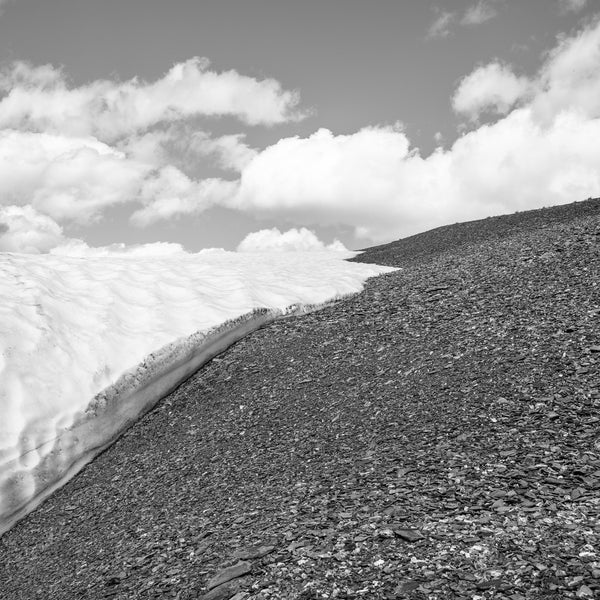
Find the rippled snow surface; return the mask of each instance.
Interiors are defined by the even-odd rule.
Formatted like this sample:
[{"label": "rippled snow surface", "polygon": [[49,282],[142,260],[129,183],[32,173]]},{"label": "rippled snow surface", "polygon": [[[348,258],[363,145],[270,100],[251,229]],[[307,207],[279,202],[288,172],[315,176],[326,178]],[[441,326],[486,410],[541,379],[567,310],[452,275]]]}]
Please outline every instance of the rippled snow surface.
[{"label": "rippled snow surface", "polygon": [[367,278],[393,269],[345,261],[331,253],[242,254],[215,250],[164,257],[71,257],[47,255],[0,254],[0,534],[53,490],[63,483],[144,412],[207,359],[253,329],[298,305],[317,305],[359,291]]}]

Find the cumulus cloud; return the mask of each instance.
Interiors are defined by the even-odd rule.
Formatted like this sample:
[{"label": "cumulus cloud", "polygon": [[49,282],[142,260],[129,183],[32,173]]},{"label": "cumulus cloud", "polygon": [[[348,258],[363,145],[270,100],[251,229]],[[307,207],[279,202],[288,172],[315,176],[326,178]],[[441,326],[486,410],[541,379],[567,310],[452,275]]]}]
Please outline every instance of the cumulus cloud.
[{"label": "cumulus cloud", "polygon": [[[0,135],[0,204],[29,206],[59,222],[67,221],[85,225],[98,221],[108,207],[120,204],[142,204],[141,208],[133,213],[131,218],[134,225],[143,226],[181,214],[198,214],[216,204],[224,204],[237,190],[238,183],[217,178],[194,180],[172,165],[161,166],[156,158],[156,138],[141,138],[133,143],[138,146],[135,151],[128,147],[129,155],[93,138],[66,137],[53,134],[4,130]],[[215,146],[224,145],[223,154],[232,160],[227,153],[236,145],[234,139],[229,147],[222,139],[217,139]],[[145,144],[148,152],[142,151]]]},{"label": "cumulus cloud", "polygon": [[10,206],[0,206],[0,252],[9,252],[35,254],[48,252],[55,255],[84,257],[113,256],[124,256],[141,258],[146,257],[162,257],[183,254],[187,254],[180,244],[161,242],[133,245],[128,245],[121,243],[98,247],[91,247],[81,239],[71,238],[65,235],[61,226],[48,216],[40,213],[30,206]]},{"label": "cumulus cloud", "polygon": [[39,213],[29,206],[14,206],[0,206],[0,251],[6,252],[29,253],[37,253],[46,252],[57,245],[65,243],[66,239],[60,226],[48,216]]},{"label": "cumulus cloud", "polygon": [[141,183],[150,171],[148,166],[129,159],[122,153],[92,138],[72,138],[56,135],[5,130],[0,132],[0,204],[29,205],[57,220],[72,220],[82,223],[93,221],[108,206],[130,201],[134,198]]},{"label": "cumulus cloud", "polygon": [[212,138],[209,133],[198,129],[197,117],[234,116],[247,125],[271,125],[301,118],[296,92],[286,90],[274,79],[254,79],[232,70],[219,72],[210,69],[207,59],[194,58],[175,65],[162,77],[151,83],[134,78],[124,82],[100,80],[78,86],[71,85],[62,70],[51,65],[35,66],[18,61],[0,73],[0,162],[0,204],[28,205],[57,221],[74,221],[80,224],[90,224],[100,219],[107,208],[123,203],[139,203],[143,206],[132,215],[132,223],[142,226],[180,214],[196,214],[215,204],[225,203],[236,188],[237,183],[215,178],[196,181],[186,173],[195,171],[197,162],[209,159],[220,169],[240,172],[257,153],[247,145],[243,134],[233,134]]},{"label": "cumulus cloud", "polygon": [[536,122],[529,107],[514,111],[496,124],[484,126],[463,136],[447,152],[439,149],[426,158],[408,148],[408,140],[403,133],[384,128],[361,131],[349,136],[335,136],[326,130],[305,139],[294,138],[282,141],[261,153],[243,173],[237,200],[239,208],[273,217],[278,216],[306,223],[353,226],[357,236],[375,241],[385,241],[443,224],[546,205],[560,204],[597,194],[600,187],[600,149],[595,141],[600,133],[600,120],[590,121],[574,113],[566,113],[557,118],[552,127],[544,128]]},{"label": "cumulus cloud", "polygon": [[242,173],[240,188],[235,200],[237,208],[272,216],[281,216],[301,222],[325,225],[345,224],[355,227],[357,236],[377,240],[419,229],[427,223],[435,223],[444,218],[444,206],[454,184],[447,154],[436,152],[427,160],[422,159],[418,153],[410,150],[408,137],[400,130],[391,127],[366,128],[350,135],[334,135],[331,131],[323,129],[306,138],[287,138],[261,152]]},{"label": "cumulus cloud", "polygon": [[[258,154],[243,171],[234,203],[238,208],[273,217],[278,215],[303,224],[349,225],[355,228],[356,235],[375,241],[383,241],[446,223],[538,207],[570,202],[600,194],[600,81],[600,22],[596,21],[570,38],[564,38],[548,56],[539,73],[531,79],[529,94],[520,93],[525,86],[518,83],[509,97],[498,96],[497,86],[491,85],[464,101],[464,109],[476,111],[489,106],[504,114],[496,121],[464,133],[448,150],[439,148],[426,158],[413,148],[403,130],[391,127],[372,127],[347,135],[336,135],[324,129],[306,138],[294,137],[281,140]],[[512,72],[497,66],[479,71],[513,81]],[[509,107],[518,100],[517,108]]]},{"label": "cumulus cloud", "polygon": [[556,114],[566,110],[575,110],[590,118],[600,117],[600,19],[596,19],[594,23],[585,28],[576,35],[562,38],[558,45],[548,54],[547,60],[540,72],[536,81],[537,90],[532,105],[538,117],[549,123]]},{"label": "cumulus cloud", "polygon": [[234,70],[219,72],[210,70],[208,59],[194,58],[174,65],[162,78],[150,83],[134,78],[124,82],[98,80],[79,86],[70,86],[63,72],[50,65],[36,67],[20,61],[0,74],[0,90],[6,93],[0,101],[0,127],[59,133],[63,135],[86,136],[92,135],[103,141],[110,141],[144,131],[159,123],[177,122],[182,119],[201,116],[233,116],[250,125],[271,125],[301,118],[297,107],[299,100],[297,92],[284,90],[276,79],[257,79],[240,74]]},{"label": "cumulus cloud", "polygon": [[331,244],[327,245],[318,238],[314,232],[303,227],[299,229],[294,228],[282,233],[278,228],[266,229],[248,234],[240,243],[237,248],[237,252],[296,252],[300,251],[307,252],[321,251],[338,252],[342,252],[353,255],[339,240],[335,240]]},{"label": "cumulus cloud", "polygon": [[527,94],[531,84],[527,78],[515,75],[509,66],[497,62],[493,62],[487,65],[479,67],[466,77],[462,79],[452,99],[452,104],[455,111],[475,120],[485,111],[489,111],[499,114],[506,114],[520,100]]},{"label": "cumulus cloud", "polygon": [[[216,205],[282,220],[300,226],[340,226],[353,228],[356,236],[373,242],[385,241],[447,223],[571,201],[600,194],[600,26],[598,19],[571,37],[564,37],[546,57],[538,73],[527,78],[517,76],[509,66],[496,62],[480,66],[460,82],[451,102],[456,111],[471,118],[470,128],[450,146],[422,157],[400,126],[372,126],[344,136],[323,128],[309,136],[285,138],[260,151],[249,147],[242,135],[212,136],[186,127],[185,120],[197,115],[184,101],[186,83],[194,79],[202,89],[207,73],[220,82],[221,75],[192,60],[151,85],[135,80],[105,87],[102,81],[77,88],[69,87],[62,73],[53,68],[16,65],[4,79],[14,85],[0,101],[0,123],[14,123],[25,131],[6,129],[0,133],[0,204],[14,207],[0,228],[6,247],[50,248],[53,244],[75,248],[79,243],[64,239],[59,222],[89,223],[99,218],[106,207],[129,202],[137,208],[130,220],[140,226],[184,215],[195,215]],[[258,117],[265,106],[257,107],[253,90],[264,82],[249,78],[249,104],[245,106],[242,97],[230,102],[229,87],[220,87],[228,101],[212,103],[222,112],[252,122],[273,123],[273,115],[290,115],[296,104],[290,100],[279,112],[268,109],[269,118]],[[224,169],[239,173],[238,179],[212,178],[196,181],[172,157],[177,153],[204,160],[211,157]],[[245,241],[242,247],[271,243],[276,246],[308,243],[311,232],[302,228],[295,233],[271,231]],[[26,221],[40,241],[18,241]],[[476,119],[485,111],[491,115],[490,122],[480,126]],[[277,85],[273,98],[287,94]],[[91,101],[90,86],[101,93]],[[15,90],[22,94],[25,102],[20,107]],[[197,110],[208,115],[207,103]]]},{"label": "cumulus cloud", "polygon": [[[135,78],[124,82],[100,80],[79,86],[71,85],[62,70],[50,65],[35,66],[19,61],[0,73],[0,204],[32,209],[33,213],[21,214],[19,224],[28,216],[34,228],[43,221],[46,238],[37,235],[38,247],[51,248],[50,233],[61,240],[62,230],[57,223],[70,222],[86,225],[99,221],[107,208],[121,204],[142,204],[131,216],[131,223],[142,226],[183,214],[197,214],[216,204],[225,204],[236,191],[238,183],[215,177],[197,181],[187,173],[196,169],[196,162],[210,160],[218,168],[239,173],[257,153],[246,144],[244,133],[214,137],[199,128],[197,117],[234,116],[247,125],[271,125],[300,118],[297,93],[284,90],[276,80],[247,77],[234,71],[217,72],[210,70],[208,60],[195,58],[175,65],[161,79],[148,83]],[[16,216],[13,209],[10,231],[3,225],[5,244],[15,239]],[[79,241],[70,241],[71,247],[83,247]]]},{"label": "cumulus cloud", "polygon": [[489,110],[504,115],[516,104],[525,100],[538,118],[549,124],[562,111],[577,111],[592,119],[600,115],[600,20],[573,36],[562,38],[554,49],[548,53],[544,64],[536,76],[531,78],[515,75],[509,66],[496,61],[478,68],[461,80],[452,100],[454,110],[475,119],[484,111]]},{"label": "cumulus cloud", "polygon": [[404,183],[404,167],[410,156],[408,139],[398,128],[365,128],[354,134],[337,136],[323,128],[307,138],[296,137],[283,139],[259,153],[242,173],[240,187],[234,201],[236,208],[257,212],[290,216],[299,221],[329,225],[343,223],[366,227],[377,222],[393,209],[392,199],[396,197]]},{"label": "cumulus cloud", "polygon": [[587,5],[587,0],[559,0],[559,5],[560,11],[564,14],[570,12],[579,12]]}]

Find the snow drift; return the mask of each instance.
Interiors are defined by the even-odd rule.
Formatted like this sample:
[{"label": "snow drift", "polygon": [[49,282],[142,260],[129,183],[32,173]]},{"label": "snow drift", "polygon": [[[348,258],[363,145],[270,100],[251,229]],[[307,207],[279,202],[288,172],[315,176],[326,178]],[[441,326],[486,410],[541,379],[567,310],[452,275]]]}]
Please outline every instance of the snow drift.
[{"label": "snow drift", "polygon": [[238,254],[221,251],[205,251],[198,254],[151,257],[76,257],[45,255],[0,254],[0,498],[0,535],[72,476],[202,364],[251,331],[281,316],[309,309],[360,291],[366,278],[393,270],[388,267],[347,262],[333,253]]}]

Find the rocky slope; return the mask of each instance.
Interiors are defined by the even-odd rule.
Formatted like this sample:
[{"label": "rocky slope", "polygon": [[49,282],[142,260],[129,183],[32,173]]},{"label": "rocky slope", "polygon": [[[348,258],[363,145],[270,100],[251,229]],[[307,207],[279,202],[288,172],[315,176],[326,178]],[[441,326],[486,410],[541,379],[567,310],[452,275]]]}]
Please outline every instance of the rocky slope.
[{"label": "rocky slope", "polygon": [[443,228],[365,252],[358,260],[402,266],[401,271],[372,280],[363,294],[313,314],[280,321],[247,337],[197,373],[44,505],[0,539],[0,597],[5,598],[176,598],[183,599],[440,598],[593,598],[600,592],[600,204],[600,199]]}]

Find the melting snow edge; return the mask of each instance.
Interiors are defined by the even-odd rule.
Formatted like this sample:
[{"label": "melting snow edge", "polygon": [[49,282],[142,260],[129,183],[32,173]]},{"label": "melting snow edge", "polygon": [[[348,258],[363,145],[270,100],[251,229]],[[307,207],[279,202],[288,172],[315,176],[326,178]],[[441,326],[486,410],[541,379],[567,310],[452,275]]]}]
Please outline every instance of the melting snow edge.
[{"label": "melting snow edge", "polygon": [[[286,309],[258,309],[203,332],[197,332],[187,337],[181,338],[148,355],[142,362],[122,375],[117,381],[100,392],[76,418],[74,423],[53,439],[3,465],[3,470],[9,470],[9,476],[4,480],[0,495],[8,503],[8,509],[0,513],[0,537],[78,473],[81,469],[111,445],[132,425],[207,362],[250,333],[278,318],[309,313],[356,294],[346,294],[320,304],[292,305]],[[41,460],[33,467],[24,467],[26,455],[37,450]]]}]

